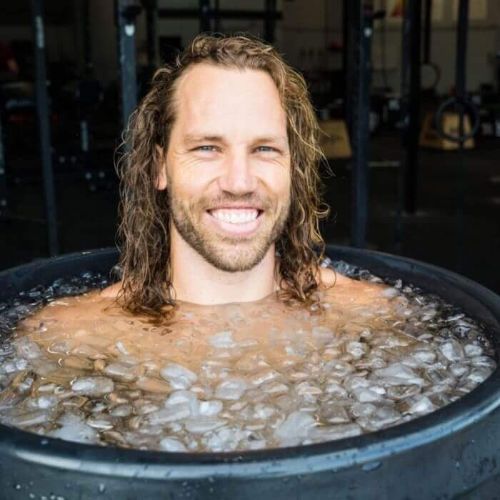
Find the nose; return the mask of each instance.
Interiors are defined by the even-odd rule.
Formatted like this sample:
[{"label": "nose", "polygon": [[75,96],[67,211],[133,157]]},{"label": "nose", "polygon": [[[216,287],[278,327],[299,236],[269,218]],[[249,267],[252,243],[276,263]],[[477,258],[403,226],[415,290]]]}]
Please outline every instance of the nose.
[{"label": "nose", "polygon": [[227,156],[224,165],[224,169],[222,174],[219,178],[219,186],[221,190],[232,193],[232,194],[241,195],[251,193],[255,191],[257,187],[257,180],[250,161],[246,153],[241,153],[233,153]]}]

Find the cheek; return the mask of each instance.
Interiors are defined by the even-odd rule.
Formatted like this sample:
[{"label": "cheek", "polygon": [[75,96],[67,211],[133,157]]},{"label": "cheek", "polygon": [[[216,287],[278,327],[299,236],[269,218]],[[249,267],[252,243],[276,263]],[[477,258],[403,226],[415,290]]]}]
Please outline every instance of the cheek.
[{"label": "cheek", "polygon": [[273,177],[269,185],[273,187],[273,191],[274,191],[282,197],[286,197],[290,195],[291,191],[291,183],[290,168],[282,168],[274,173]]},{"label": "cheek", "polygon": [[199,170],[195,173],[190,169],[184,169],[181,167],[169,177],[169,181],[172,191],[177,197],[181,197],[189,202],[194,198],[198,198],[206,192],[207,181],[204,177],[203,173]]},{"label": "cheek", "polygon": [[291,184],[291,166],[288,161],[284,160],[265,161],[256,162],[252,165],[254,174],[265,184],[274,190],[286,190]]}]

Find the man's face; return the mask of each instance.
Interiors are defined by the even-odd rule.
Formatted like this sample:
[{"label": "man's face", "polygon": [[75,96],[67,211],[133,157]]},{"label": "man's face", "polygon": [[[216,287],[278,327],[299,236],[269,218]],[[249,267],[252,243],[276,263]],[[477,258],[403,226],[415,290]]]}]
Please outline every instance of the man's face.
[{"label": "man's face", "polygon": [[165,172],[158,177],[158,189],[168,188],[172,221],[171,229],[179,235],[208,262],[220,270],[235,272],[249,270],[258,264],[268,252],[274,252],[274,243],[282,232],[288,215],[290,203],[290,157],[287,134],[286,116],[281,104],[277,88],[269,75],[262,71],[229,69],[207,64],[198,64],[190,69],[179,81],[176,91],[176,116],[168,147]]}]

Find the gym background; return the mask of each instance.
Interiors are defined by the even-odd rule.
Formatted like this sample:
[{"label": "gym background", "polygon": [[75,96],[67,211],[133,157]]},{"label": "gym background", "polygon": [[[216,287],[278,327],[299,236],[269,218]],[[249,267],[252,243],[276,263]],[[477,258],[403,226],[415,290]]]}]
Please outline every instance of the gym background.
[{"label": "gym background", "polygon": [[414,258],[455,270],[500,293],[500,3],[494,0],[381,0],[371,1],[339,0],[19,0],[0,4],[0,270],[53,255],[114,245],[117,221],[118,183],[114,168],[114,153],[119,144],[124,122],[147,88],[155,68],[169,61],[200,31],[253,33],[273,43],[291,64],[304,73],[324,133],[322,145],[334,175],[322,170],[331,216],[321,227],[327,242],[369,248]]}]

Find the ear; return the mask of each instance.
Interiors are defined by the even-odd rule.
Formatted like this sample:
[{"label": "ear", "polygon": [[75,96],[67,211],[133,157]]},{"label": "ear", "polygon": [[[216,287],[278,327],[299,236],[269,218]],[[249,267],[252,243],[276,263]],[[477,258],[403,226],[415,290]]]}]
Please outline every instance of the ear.
[{"label": "ear", "polygon": [[158,172],[155,185],[156,189],[161,190],[165,190],[167,187],[166,159],[166,156],[163,150],[160,146],[156,145],[156,162],[158,166]]}]

